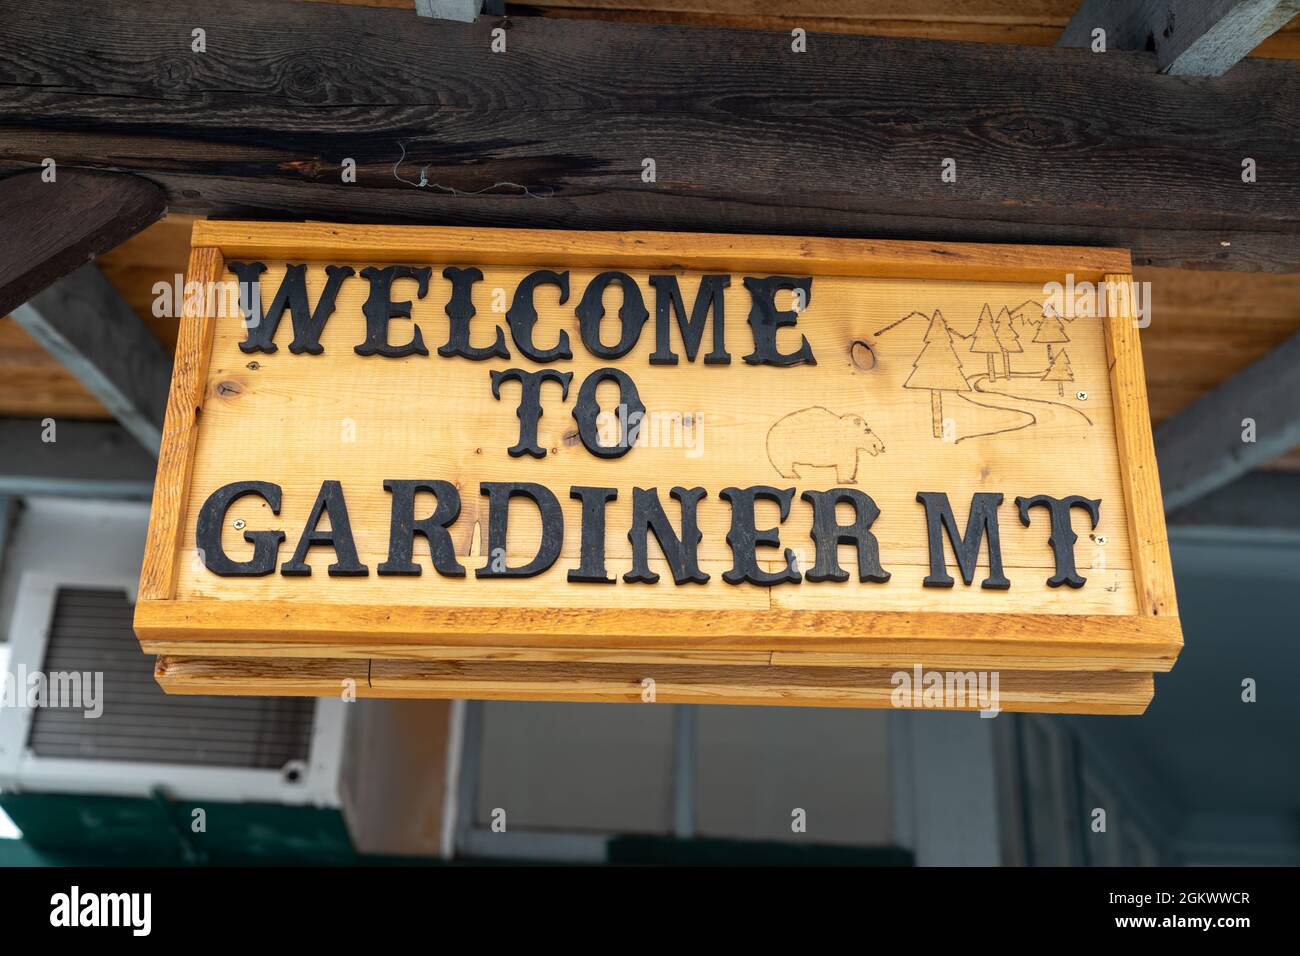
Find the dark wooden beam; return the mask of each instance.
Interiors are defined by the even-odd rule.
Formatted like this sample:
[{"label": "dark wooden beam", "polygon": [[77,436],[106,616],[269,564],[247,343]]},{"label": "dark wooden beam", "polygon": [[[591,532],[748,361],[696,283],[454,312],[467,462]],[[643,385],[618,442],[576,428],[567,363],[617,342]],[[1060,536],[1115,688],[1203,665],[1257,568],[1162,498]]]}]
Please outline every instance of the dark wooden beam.
[{"label": "dark wooden beam", "polygon": [[1154,50],[1162,74],[1211,77],[1222,75],[1300,12],[1298,0],[1085,0],[1058,40],[1058,46],[1091,48],[1094,29],[1105,29],[1106,50]]},{"label": "dark wooden beam", "polygon": [[[161,218],[166,208],[163,190],[139,177],[78,170],[61,153],[47,154],[32,161],[39,164],[47,157],[55,159],[54,181],[45,182],[41,171],[23,172],[0,181],[0,317],[58,280]],[[0,52],[0,88],[10,83],[8,52],[13,52],[7,40]]]},{"label": "dark wooden beam", "polygon": [[[789,33],[510,17],[506,53],[491,52],[491,31],[504,21],[482,16],[475,24],[437,23],[400,10],[308,3],[122,0],[87,17],[74,0],[0,0],[7,41],[0,49],[0,169],[62,156],[65,163],[135,171],[165,186],[172,208],[222,216],[607,229],[664,229],[946,240],[1097,244],[1131,247],[1138,265],[1300,272],[1300,67],[1285,61],[1247,61],[1221,81],[1158,76],[1153,55],[812,34],[806,53],[792,53]],[[1257,160],[1258,183],[1241,182],[1242,158]],[[206,53],[189,52],[193,28],[206,29]],[[945,157],[957,161],[957,182],[940,178]],[[343,182],[343,160],[356,160],[358,182]],[[646,159],[655,161],[655,181],[643,180]]]},{"label": "dark wooden beam", "polygon": [[48,419],[0,419],[0,496],[53,495],[147,499],[152,493],[155,461],[121,425],[109,422],[54,421],[52,433]]},{"label": "dark wooden beam", "polygon": [[88,263],[13,310],[13,319],[65,366],[152,455],[157,456],[160,447],[172,362],[152,333],[94,263]]},{"label": "dark wooden beam", "polygon": [[1157,427],[1154,435],[1166,511],[1176,510],[1300,445],[1300,332]]}]

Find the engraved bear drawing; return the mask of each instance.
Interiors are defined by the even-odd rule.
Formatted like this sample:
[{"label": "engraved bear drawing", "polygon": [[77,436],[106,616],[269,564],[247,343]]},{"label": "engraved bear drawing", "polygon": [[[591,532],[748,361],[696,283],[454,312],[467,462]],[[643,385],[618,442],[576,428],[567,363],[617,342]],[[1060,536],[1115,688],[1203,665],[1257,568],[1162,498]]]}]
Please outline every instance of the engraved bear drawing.
[{"label": "engraved bear drawing", "polygon": [[856,483],[859,450],[874,456],[884,452],[884,445],[861,416],[854,414],[839,415],[821,406],[813,406],[796,411],[778,420],[769,430],[767,438],[767,453],[770,461],[783,478],[800,478],[796,468],[800,465],[815,467],[835,467],[837,482],[843,484]]}]

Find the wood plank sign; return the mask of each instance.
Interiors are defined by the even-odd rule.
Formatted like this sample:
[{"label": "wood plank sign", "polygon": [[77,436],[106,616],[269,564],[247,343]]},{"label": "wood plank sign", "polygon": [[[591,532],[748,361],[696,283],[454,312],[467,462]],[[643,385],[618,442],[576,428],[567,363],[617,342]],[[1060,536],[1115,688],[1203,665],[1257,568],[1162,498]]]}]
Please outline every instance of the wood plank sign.
[{"label": "wood plank sign", "polygon": [[144,651],[158,655],[157,678],[169,692],[393,696],[755,703],[1141,713],[1181,646],[1132,299],[1129,254],[1116,250],[702,235],[198,222],[135,621]]}]

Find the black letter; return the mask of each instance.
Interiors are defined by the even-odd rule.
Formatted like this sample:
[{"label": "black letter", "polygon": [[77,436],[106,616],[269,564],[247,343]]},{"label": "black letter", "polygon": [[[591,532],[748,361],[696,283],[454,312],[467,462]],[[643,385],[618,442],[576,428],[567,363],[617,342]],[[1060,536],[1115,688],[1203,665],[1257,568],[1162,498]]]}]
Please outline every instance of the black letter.
[{"label": "black letter", "polygon": [[414,333],[411,341],[405,345],[393,346],[387,342],[389,320],[394,317],[410,318],[412,301],[391,302],[391,286],[396,279],[411,278],[418,282],[418,298],[423,299],[427,293],[432,267],[417,268],[397,264],[383,269],[368,267],[360,274],[370,282],[370,293],[363,307],[367,328],[365,342],[354,347],[355,353],[363,355],[380,354],[389,357],[401,357],[413,354],[428,355],[419,326],[413,325]]},{"label": "black letter", "polygon": [[[339,561],[327,568],[329,576],[368,576],[368,568],[359,562],[350,526],[350,520],[339,481],[327,480],[323,482],[292,559],[281,566],[281,574],[287,576],[311,576],[312,568],[303,562],[311,546],[332,546]],[[319,531],[317,527],[323,513],[329,513],[330,531]]]},{"label": "black letter", "polygon": [[918,492],[916,498],[925,505],[930,559],[930,573],[922,583],[928,587],[952,587],[955,581],[947,574],[942,540],[941,527],[946,530],[959,564],[965,584],[969,586],[973,581],[982,539],[986,530],[988,535],[990,574],[980,585],[985,589],[1009,589],[1011,583],[1003,576],[997,515],[997,509],[1004,499],[1001,493],[974,493],[964,538],[958,539],[955,519],[946,493]]},{"label": "black letter", "polygon": [[483,360],[495,357],[509,359],[510,355],[505,345],[504,334],[500,326],[495,326],[495,343],[489,347],[475,347],[470,344],[470,321],[477,312],[472,302],[472,287],[475,282],[482,280],[484,274],[477,268],[461,269],[447,266],[442,273],[444,277],[452,282],[452,294],[445,308],[450,321],[450,330],[448,343],[438,349],[438,355],[446,357],[462,356],[472,360]]},{"label": "black letter", "polygon": [[733,568],[722,575],[726,583],[737,585],[745,581],[761,585],[776,585],[788,582],[797,583],[801,580],[794,553],[790,548],[784,549],[785,569],[781,572],[768,572],[760,569],[756,553],[757,545],[780,546],[778,529],[755,530],[755,500],[760,499],[775,501],[780,505],[780,519],[783,523],[788,514],[795,488],[781,490],[768,486],[755,486],[743,489],[729,487],[721,491],[720,496],[732,504],[732,523],[726,539],[733,552]]},{"label": "black letter", "polygon": [[512,368],[504,371],[490,370],[491,386],[493,397],[500,401],[499,387],[503,381],[518,380],[521,385],[521,398],[516,414],[520,421],[520,436],[517,444],[507,450],[512,457],[520,457],[526,454],[536,458],[544,458],[547,452],[536,444],[538,421],[543,414],[540,402],[540,388],[543,381],[556,381],[562,383],[562,399],[566,400],[573,372],[561,373],[548,369],[533,372]]},{"label": "black letter", "polygon": [[[577,403],[571,413],[578,425],[580,437],[585,447],[593,454],[602,458],[613,459],[625,455],[636,442],[646,410],[639,397],[639,393],[632,379],[624,372],[615,368],[601,368],[590,373],[581,386]],[[618,406],[620,433],[619,439],[611,446],[600,445],[597,425],[600,409],[596,396],[597,388],[600,382],[611,378],[619,383],[620,397]]]},{"label": "black letter", "polygon": [[[549,569],[559,557],[563,539],[563,514],[553,493],[542,485],[520,482],[481,482],[481,494],[489,497],[488,539],[488,565],[476,570],[476,578],[501,577],[532,577]],[[527,498],[537,505],[541,516],[542,531],[537,556],[526,565],[514,568],[506,566],[509,499],[516,496]]]},{"label": "black letter", "polygon": [[222,528],[227,510],[233,502],[246,495],[255,494],[266,500],[274,514],[278,515],[281,502],[281,486],[256,480],[230,483],[217,489],[206,499],[199,513],[196,528],[196,546],[207,569],[220,576],[263,576],[273,573],[280,542],[286,537],[284,531],[244,531],[245,540],[255,545],[253,557],[245,562],[233,562],[222,549]]},{"label": "black letter", "polygon": [[669,494],[680,503],[682,518],[682,532],[680,540],[667,518],[658,497],[656,488],[646,489],[634,488],[632,525],[627,535],[633,550],[633,569],[624,574],[624,581],[631,583],[656,583],[660,576],[650,570],[648,564],[648,535],[652,531],[672,571],[675,584],[694,583],[702,584],[708,582],[710,576],[699,569],[697,550],[702,535],[698,530],[696,512],[698,503],[707,493],[703,487],[688,489],[679,486],[673,488]]},{"label": "black letter", "polygon": [[[811,534],[816,546],[816,565],[805,574],[806,580],[816,583],[826,581],[845,582],[850,575],[838,564],[838,546],[844,544],[857,545],[859,578],[860,582],[886,583],[891,575],[880,566],[878,543],[870,528],[879,515],[879,509],[871,497],[856,489],[837,488],[822,492],[809,490],[802,493],[801,498],[811,503],[815,512]],[[854,522],[849,525],[838,524],[836,508],[843,501],[852,505],[855,515]]]},{"label": "black letter", "polygon": [[745,362],[756,365],[763,364],[786,367],[802,364],[817,365],[807,338],[801,336],[802,343],[798,351],[791,353],[782,353],[777,350],[777,332],[779,328],[797,324],[798,312],[790,310],[776,310],[775,298],[777,291],[790,290],[802,294],[801,310],[806,309],[811,299],[811,277],[796,278],[781,276],[774,276],[762,279],[747,277],[742,281],[751,294],[752,302],[748,322],[751,327],[755,346],[754,352],[744,358]]},{"label": "black letter", "polygon": [[556,346],[548,350],[538,350],[532,341],[532,332],[538,316],[533,300],[534,289],[541,284],[553,284],[560,288],[559,304],[563,305],[569,298],[569,271],[558,274],[548,270],[538,270],[523,278],[516,289],[507,318],[512,337],[520,351],[529,359],[541,363],[572,358],[567,332],[561,329]]},{"label": "black letter", "polygon": [[607,575],[605,564],[605,508],[607,501],[617,500],[617,489],[602,487],[571,486],[570,498],[582,501],[582,529],[579,568],[568,570],[567,580],[572,583],[592,583],[615,584],[617,580]]},{"label": "black letter", "polygon": [[260,294],[254,295],[260,276],[267,268],[262,262],[244,263],[233,262],[228,264],[239,280],[241,305],[248,337],[239,346],[244,353],[277,351],[273,339],[286,306],[290,309],[294,338],[289,347],[292,353],[322,354],[319,338],[326,320],[333,312],[340,285],[344,279],[355,274],[351,267],[331,265],[326,267],[327,281],[313,312],[309,307],[305,280],[306,264],[286,264],[286,271],[268,313],[263,315]]},{"label": "black letter", "polygon": [[1048,586],[1055,588],[1065,584],[1072,588],[1082,588],[1087,579],[1077,575],[1073,549],[1078,536],[1073,532],[1070,519],[1070,509],[1077,506],[1084,509],[1090,514],[1092,530],[1096,528],[1099,521],[1100,500],[1088,499],[1077,495],[1059,499],[1044,495],[1036,495],[1028,498],[1022,497],[1015,498],[1021,522],[1027,528],[1030,524],[1028,512],[1031,507],[1038,506],[1046,507],[1050,513],[1051,532],[1048,541],[1054,553],[1056,573],[1047,579]]},{"label": "black letter", "polygon": [[[456,486],[446,481],[384,480],[383,487],[392,494],[388,560],[378,565],[378,575],[417,576],[422,575],[422,566],[412,561],[414,534],[423,534],[428,543],[434,568],[443,576],[464,577],[466,569],[457,562],[453,542],[447,529],[459,516],[461,504]],[[435,510],[430,517],[418,521],[413,517],[416,492],[432,492],[436,497]]]},{"label": "black letter", "polygon": [[[595,356],[605,359],[617,359],[627,354],[636,344],[648,316],[639,286],[629,275],[617,271],[609,271],[597,275],[588,283],[580,303],[575,311],[580,323],[580,335],[587,349]],[[605,313],[603,294],[607,286],[614,282],[621,284],[623,292],[623,301],[619,311],[621,334],[618,343],[611,347],[604,346],[600,339],[600,325]]]},{"label": "black letter", "polygon": [[710,307],[714,309],[713,350],[704,359],[704,364],[730,364],[731,357],[725,348],[724,308],[725,298],[723,291],[730,286],[730,275],[702,275],[689,321],[686,316],[677,277],[672,275],[652,275],[648,279],[656,291],[656,351],[648,358],[651,365],[678,365],[678,356],[671,350],[670,311],[674,311],[688,361],[694,362],[702,339]]}]

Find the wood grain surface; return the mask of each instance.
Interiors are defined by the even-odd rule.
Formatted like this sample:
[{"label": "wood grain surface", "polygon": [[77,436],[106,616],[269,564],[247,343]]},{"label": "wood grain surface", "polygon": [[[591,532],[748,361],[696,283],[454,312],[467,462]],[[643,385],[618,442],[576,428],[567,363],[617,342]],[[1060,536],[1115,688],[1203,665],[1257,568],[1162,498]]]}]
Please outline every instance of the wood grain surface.
[{"label": "wood grain surface", "polygon": [[[362,662],[218,658],[161,657],[154,674],[166,691],[179,694],[329,696],[585,701],[629,704],[684,703],[875,708],[899,706],[900,683],[895,671],[859,669],[693,667],[681,665],[533,664],[486,662],[372,661],[367,672]],[[1102,673],[1032,673],[999,672],[996,705],[1003,711],[1075,713],[1141,714],[1151,700],[1154,682],[1150,674]],[[956,683],[937,709],[979,710],[992,699],[990,677],[980,697],[977,675],[971,672],[969,684]]]},{"label": "wood grain surface", "polygon": [[[1044,378],[1051,345],[1031,341],[1045,335],[1041,284],[882,279],[824,274],[836,261],[821,255],[804,265],[816,277],[810,301],[785,349],[805,335],[819,364],[794,368],[749,366],[748,295],[737,272],[725,294],[730,365],[652,366],[653,324],[618,366],[630,372],[648,409],[647,444],[612,462],[595,457],[580,444],[571,412],[580,380],[607,363],[580,345],[573,303],[602,267],[570,268],[570,303],[539,293],[537,341],[549,344],[566,328],[575,357],[556,366],[575,374],[568,402],[545,392],[538,438],[546,458],[510,457],[519,429],[513,391],[493,399],[488,371],[530,364],[519,355],[485,362],[414,356],[398,360],[357,356],[351,347],[365,337],[361,308],[369,286],[359,275],[346,280],[321,339],[322,355],[247,354],[238,349],[246,331],[237,315],[216,321],[177,571],[176,598],[433,605],[657,608],[955,610],[1010,613],[1133,614],[1138,609],[1128,543],[1129,529],[1101,319],[1083,317],[1059,326],[1072,380],[1069,394]],[[324,479],[341,480],[362,563],[374,568],[387,557],[390,501],[382,481],[401,477],[447,479],[461,490],[461,515],[452,530],[457,552],[471,568],[485,565],[483,481],[536,481],[559,497],[567,528],[560,562],[538,577],[516,581],[421,577],[217,578],[194,558],[194,516],[215,487],[241,480],[275,481],[286,497],[278,519],[255,497],[232,507],[223,533],[228,554],[249,550],[233,523],[288,529],[291,548]],[[720,579],[731,563],[730,508],[717,494],[725,486],[753,484],[820,489],[848,485],[870,493],[883,512],[873,527],[891,581],[877,585],[731,586]],[[666,492],[675,485],[709,490],[699,507],[701,565],[713,579],[705,586],[574,586],[564,576],[577,562],[581,508],[567,493],[572,485],[613,486],[621,493],[606,509],[606,555],[615,575],[629,568],[632,488],[657,486],[670,515],[678,512]],[[1003,492],[1002,556],[1014,586],[1007,592],[964,587],[942,592],[921,588],[929,568],[921,490],[947,491],[962,525],[974,492]],[[1044,587],[1054,565],[1043,522],[1022,528],[1011,504],[1016,495],[1082,495],[1103,500],[1101,519],[1081,563],[1101,568],[1083,590]],[[937,313],[961,357],[969,388],[943,394],[949,438],[934,437],[932,391],[908,386]],[[506,326],[501,310],[529,266],[486,266],[476,290],[477,342],[492,341],[492,322]],[[394,342],[407,338],[406,324],[420,327],[431,349],[444,340],[450,283],[435,270],[428,294],[394,330]],[[1022,351],[1009,358],[972,352],[976,326],[1003,313]],[[537,551],[540,529],[535,510],[517,506],[506,548],[511,563],[524,563]],[[811,507],[796,498],[781,538],[811,566]],[[511,230],[479,240],[505,250],[517,243],[545,267],[540,241]],[[260,289],[267,306],[280,284],[288,249],[276,246]],[[889,273],[889,257],[839,244],[840,259]],[[884,451],[875,456],[857,446],[860,431],[841,421],[848,414],[865,421]],[[757,275],[785,265],[756,240]],[[496,257],[471,249],[446,264],[477,265]],[[791,468],[780,460],[792,442],[811,460]],[[700,277],[681,273],[683,299],[693,303]],[[313,301],[324,284],[320,262],[307,270]],[[805,437],[776,428],[790,416],[813,432]],[[744,260],[744,241],[730,237],[733,267]],[[647,272],[629,271],[653,305]],[[875,351],[875,367],[853,352],[857,342]],[[760,509],[760,527],[776,522],[776,505]],[[678,257],[688,259],[705,238],[685,241]],[[405,242],[424,244],[434,233],[413,229]],[[574,248],[601,238],[578,235],[567,241]],[[194,241],[212,243],[214,230],[204,227]],[[221,245],[227,258],[252,251]],[[635,245],[635,233],[605,243]],[[761,552],[775,567],[780,550]],[[371,261],[352,260],[358,273]]]},{"label": "wood grain surface", "polygon": [[[510,18],[507,54],[490,49],[494,17],[471,24],[421,22],[407,11],[314,3],[274,4],[229,0],[218,19],[202,0],[124,0],[88,19],[71,0],[0,0],[11,41],[0,53],[0,90],[0,169],[21,169],[53,153],[71,165],[104,166],[145,174],[165,188],[171,209],[224,216],[317,218],[508,226],[718,231],[1121,246],[1133,249],[1135,264],[1285,272],[1298,267],[1297,120],[1287,105],[1299,98],[1300,74],[1291,63],[1250,58],[1221,80],[1192,82],[1156,75],[1153,55],[813,33],[809,53],[793,53],[789,32],[534,18]],[[210,54],[197,56],[175,41],[206,23]],[[1245,145],[1263,173],[1255,185],[1239,180]],[[957,182],[940,179],[943,158],[958,162]],[[340,176],[345,157],[358,163],[355,184]],[[653,183],[642,179],[645,158],[657,164]]]},{"label": "wood grain surface", "polygon": [[[393,360],[357,355],[367,283],[357,275],[344,281],[317,355],[242,352],[240,317],[204,315],[182,326],[175,400],[174,455],[156,505],[154,541],[173,541],[170,571],[158,555],[148,563],[135,625],[146,651],[166,656],[163,685],[179,692],[316,692],[365,666],[371,693],[432,697],[498,693],[543,699],[615,699],[627,694],[627,669],[663,667],[681,699],[882,707],[881,673],[911,666],[994,669],[1041,675],[1015,706],[1133,712],[1149,701],[1150,671],[1169,670],[1181,645],[1160,510],[1140,475],[1154,469],[1147,421],[1129,406],[1145,404],[1136,332],[1128,316],[1054,318],[1042,282],[1074,272],[1127,288],[1126,256],[1109,250],[988,248],[842,240],[283,225],[198,223],[195,273],[211,278],[237,258],[267,261],[260,294],[268,305],[288,261],[307,261],[309,297],[320,294],[324,264],[376,265],[403,262],[480,267],[472,341],[489,342],[519,279],[534,267],[569,270],[570,302],[541,292],[536,339],[543,347],[567,331],[575,357],[556,366],[576,374],[568,403],[544,392],[540,460],[507,456],[518,435],[515,392],[491,398],[489,369],[537,366],[520,356],[481,363],[440,357],[450,284],[436,267],[425,299],[408,280],[392,296],[414,298],[410,319],[394,319],[391,340],[404,342],[417,325],[432,354]],[[386,557],[389,511],[385,477],[444,478],[461,487],[462,513],[452,530],[458,559],[471,569],[484,564],[480,480],[534,480],[558,492],[567,529],[557,566],[529,580],[380,576],[372,571]],[[875,526],[889,583],[727,586],[729,509],[716,492],[725,485],[769,484],[797,488],[860,487],[883,509]],[[604,268],[626,269],[654,310],[649,274],[673,274],[690,304],[704,270],[733,275],[724,297],[729,365],[651,365],[653,319],[630,354],[613,364],[587,353],[573,311],[589,279]],[[230,509],[222,544],[237,559],[247,553],[242,530],[286,529],[286,560],[322,479],[341,480],[366,577],[218,578],[196,558],[194,517],[211,489],[234,480],[270,480],[285,488],[278,517],[249,498]],[[662,559],[658,584],[573,585],[563,579],[576,560],[579,514],[567,497],[569,484],[608,485],[621,491],[607,509],[605,552],[612,575],[628,569],[631,487],[702,486],[700,565],[713,577],[706,585],[674,586]],[[919,489],[948,491],[961,524],[975,491],[1003,491],[1000,527],[1009,591],[922,588],[928,565]],[[604,363],[630,372],[648,408],[700,423],[697,434],[669,429],[616,461],[598,460],[581,446],[570,411],[580,379]],[[792,368],[750,366],[741,360],[752,346],[743,276],[777,271],[814,276],[811,299],[778,341],[789,350],[805,335],[819,364]],[[1022,528],[1011,502],[1016,495],[1078,493],[1104,500],[1097,529],[1076,517],[1078,567],[1093,580],[1079,590],[1045,586],[1054,566],[1044,521]],[[526,560],[536,549],[540,525],[525,507],[512,514],[508,557]],[[907,386],[933,345],[961,376],[941,388]],[[780,535],[808,561],[810,510],[797,497]],[[842,455],[844,436],[823,431],[842,414],[860,418],[871,434]],[[619,295],[607,291],[602,336],[611,341]],[[780,430],[774,425],[811,410],[817,426]],[[777,436],[802,445],[795,464],[785,463]],[[779,523],[774,506],[758,511],[759,527]],[[334,558],[326,549],[308,555],[320,572]],[[476,690],[464,684],[466,666],[483,678]],[[1122,456],[1145,458],[1135,472],[1120,463]],[[777,568],[780,554],[769,548],[763,566]],[[428,564],[427,544],[416,542],[416,560]],[[988,328],[1009,351],[989,348]],[[1037,693],[1063,674],[1057,693]],[[292,337],[287,315],[276,341]]]}]

